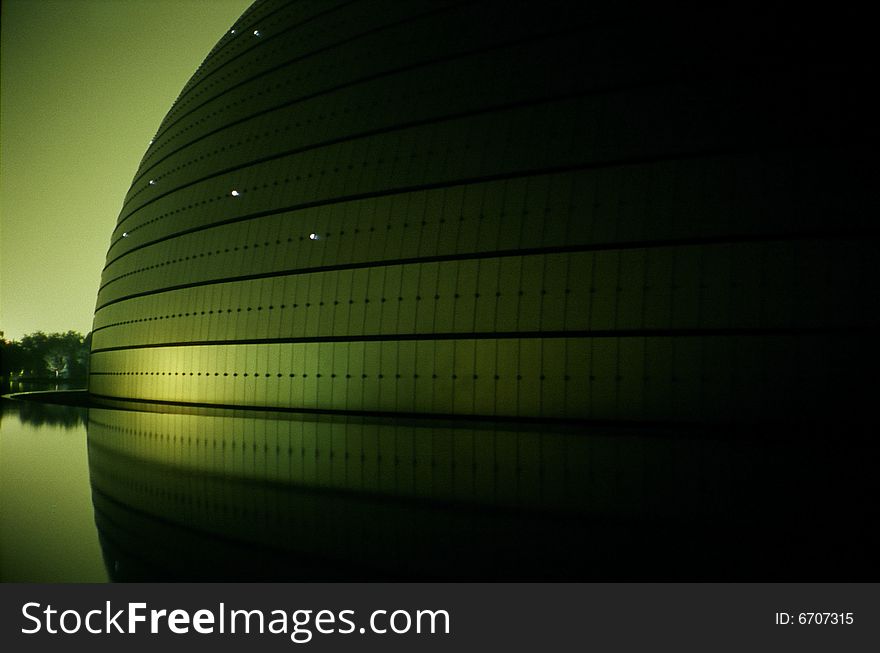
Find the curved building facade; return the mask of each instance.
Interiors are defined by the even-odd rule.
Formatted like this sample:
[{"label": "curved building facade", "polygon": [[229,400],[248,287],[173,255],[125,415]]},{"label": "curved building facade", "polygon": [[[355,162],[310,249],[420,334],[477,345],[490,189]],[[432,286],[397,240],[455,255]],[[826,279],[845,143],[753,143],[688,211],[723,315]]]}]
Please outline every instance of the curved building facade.
[{"label": "curved building facade", "polygon": [[112,236],[95,311],[90,390],[96,398],[303,410],[666,422],[816,419],[859,402],[865,343],[876,320],[876,292],[853,289],[869,279],[867,177],[860,160],[852,80],[827,60],[733,25],[726,34],[708,33],[699,15],[683,22],[657,16],[632,17],[608,8],[574,11],[571,3],[386,1],[326,2],[257,1],[224,35],[179,95],[141,160]]}]

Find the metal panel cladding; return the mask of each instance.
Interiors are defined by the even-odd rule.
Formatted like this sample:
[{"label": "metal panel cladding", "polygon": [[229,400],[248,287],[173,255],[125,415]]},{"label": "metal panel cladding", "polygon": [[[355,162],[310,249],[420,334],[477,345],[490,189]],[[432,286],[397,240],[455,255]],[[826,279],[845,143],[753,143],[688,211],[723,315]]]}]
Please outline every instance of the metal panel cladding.
[{"label": "metal panel cladding", "polygon": [[703,15],[637,14],[586,2],[257,1],[223,36],[178,96],[146,151],[112,234],[95,313],[90,389],[95,397],[280,409],[657,422],[807,420],[838,412],[859,397],[866,330],[876,323],[876,294],[853,291],[869,268],[866,168],[860,163],[851,70],[814,49],[790,16],[765,16],[759,21]]}]

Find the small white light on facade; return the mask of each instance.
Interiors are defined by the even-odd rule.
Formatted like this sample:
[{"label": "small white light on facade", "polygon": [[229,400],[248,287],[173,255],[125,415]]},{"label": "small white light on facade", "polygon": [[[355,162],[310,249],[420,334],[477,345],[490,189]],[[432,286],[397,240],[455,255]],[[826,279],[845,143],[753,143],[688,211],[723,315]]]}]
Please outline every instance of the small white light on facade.
[{"label": "small white light on facade", "polygon": [[308,235],[311,240],[319,240],[320,238],[319,234],[315,233],[312,233]]},{"label": "small white light on facade", "polygon": [[235,34],[236,32],[236,30],[235,29],[231,29],[230,32],[231,34]]},{"label": "small white light on facade", "polygon": [[151,186],[156,184],[156,181],[154,179],[150,179],[152,180],[149,180],[149,185],[151,185]]},{"label": "small white light on facade", "polygon": [[122,237],[124,238],[128,236],[128,232],[123,232]]},{"label": "small white light on facade", "polygon": [[232,190],[231,192],[231,196],[236,197],[240,196],[240,192],[236,190]]},{"label": "small white light on facade", "polygon": [[253,32],[254,36],[258,36],[257,37],[261,36],[261,34],[259,30],[254,30]]}]

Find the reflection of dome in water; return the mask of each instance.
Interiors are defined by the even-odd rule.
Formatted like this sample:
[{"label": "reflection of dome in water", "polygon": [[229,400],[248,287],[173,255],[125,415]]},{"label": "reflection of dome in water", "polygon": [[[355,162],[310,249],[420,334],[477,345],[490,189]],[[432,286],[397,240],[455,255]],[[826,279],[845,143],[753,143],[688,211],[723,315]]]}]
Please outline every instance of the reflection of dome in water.
[{"label": "reflection of dome in water", "polygon": [[[225,580],[523,580],[734,579],[756,574],[772,579],[791,577],[816,557],[814,552],[848,550],[817,571],[823,579],[831,568],[855,576],[873,556],[878,545],[860,504],[847,499],[871,496],[873,458],[854,446],[841,446],[830,457],[824,440],[802,438],[794,454],[789,441],[770,438],[718,438],[717,429],[693,429],[683,442],[677,431],[482,421],[406,419],[367,416],[287,414],[166,407],[160,412],[92,408],[88,421],[89,467],[95,518],[111,574],[115,580]],[[768,549],[782,550],[792,542],[808,542],[780,558],[767,555]],[[803,503],[795,498],[814,495],[821,476],[822,496]],[[780,518],[779,505],[792,506]],[[843,545],[838,533],[849,533]]]},{"label": "reflection of dome in water", "polygon": [[685,24],[674,32],[611,14],[572,16],[565,3],[440,4],[432,2],[286,3],[270,0],[253,5],[223,37],[180,94],[142,160],[113,234],[97,302],[90,390],[98,397],[281,408],[631,420],[711,420],[814,417],[848,391],[860,342],[849,329],[870,319],[848,289],[868,259],[859,241],[861,188],[854,157],[839,157],[848,126],[837,103],[847,82],[835,69],[813,69],[807,60],[795,76],[786,58],[763,56],[761,40],[749,41],[761,66],[724,59],[735,48],[716,32],[704,43]]}]

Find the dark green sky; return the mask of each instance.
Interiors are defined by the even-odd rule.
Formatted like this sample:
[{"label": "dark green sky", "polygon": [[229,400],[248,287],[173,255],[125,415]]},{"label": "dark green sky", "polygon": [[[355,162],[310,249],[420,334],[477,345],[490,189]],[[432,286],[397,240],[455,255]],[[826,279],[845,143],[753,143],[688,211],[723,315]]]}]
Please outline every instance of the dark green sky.
[{"label": "dark green sky", "polygon": [[0,328],[10,340],[33,331],[90,330],[99,279],[111,233],[124,196],[149,141],[182,87],[223,33],[253,0],[2,0],[2,86],[0,92]]}]

